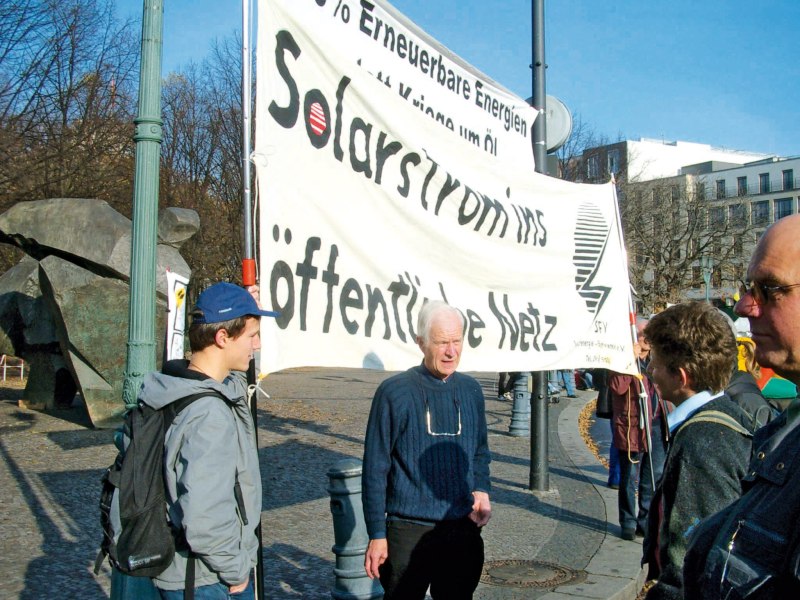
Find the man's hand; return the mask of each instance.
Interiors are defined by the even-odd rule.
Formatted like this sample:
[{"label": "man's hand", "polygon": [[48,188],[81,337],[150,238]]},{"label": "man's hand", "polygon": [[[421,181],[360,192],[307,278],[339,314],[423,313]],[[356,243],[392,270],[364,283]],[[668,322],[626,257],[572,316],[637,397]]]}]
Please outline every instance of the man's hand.
[{"label": "man's hand", "polygon": [[479,491],[474,491],[473,494],[474,500],[472,513],[468,517],[480,527],[486,525],[491,517],[491,506],[488,493]]},{"label": "man's hand", "polygon": [[234,586],[230,586],[229,589],[229,594],[234,594],[239,593],[243,591],[247,588],[249,581],[250,580],[244,580],[246,581],[242,583]]},{"label": "man's hand", "polygon": [[385,562],[388,557],[388,541],[384,538],[370,540],[365,556],[365,570],[368,576],[372,579],[380,578],[379,567]]}]

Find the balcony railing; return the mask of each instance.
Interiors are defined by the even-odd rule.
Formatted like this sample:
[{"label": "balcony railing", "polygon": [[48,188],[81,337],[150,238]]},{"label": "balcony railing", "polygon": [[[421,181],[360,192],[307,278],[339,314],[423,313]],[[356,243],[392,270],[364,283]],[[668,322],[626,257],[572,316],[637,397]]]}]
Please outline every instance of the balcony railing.
[{"label": "balcony railing", "polygon": [[754,196],[764,194],[777,193],[785,191],[789,192],[800,189],[800,178],[794,178],[791,183],[791,187],[785,187],[783,180],[774,181],[770,181],[769,185],[762,187],[759,182],[753,183],[746,186],[726,186],[724,191],[719,190],[715,182],[710,182],[704,186],[703,198],[715,200]]}]

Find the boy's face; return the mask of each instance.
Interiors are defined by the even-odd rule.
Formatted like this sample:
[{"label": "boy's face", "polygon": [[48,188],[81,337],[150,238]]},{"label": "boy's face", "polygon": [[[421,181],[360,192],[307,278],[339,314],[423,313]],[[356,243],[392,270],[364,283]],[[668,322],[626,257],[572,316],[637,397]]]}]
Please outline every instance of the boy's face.
[{"label": "boy's face", "polygon": [[666,366],[659,352],[655,349],[650,349],[650,360],[647,370],[660,396],[665,400],[677,405],[688,397],[685,394],[682,384],[681,374],[673,371]]},{"label": "boy's face", "polygon": [[255,351],[261,348],[260,335],[260,319],[253,317],[248,317],[243,332],[237,338],[228,338],[228,342],[226,346],[226,350],[228,358],[229,370],[246,371],[249,366],[249,362]]}]

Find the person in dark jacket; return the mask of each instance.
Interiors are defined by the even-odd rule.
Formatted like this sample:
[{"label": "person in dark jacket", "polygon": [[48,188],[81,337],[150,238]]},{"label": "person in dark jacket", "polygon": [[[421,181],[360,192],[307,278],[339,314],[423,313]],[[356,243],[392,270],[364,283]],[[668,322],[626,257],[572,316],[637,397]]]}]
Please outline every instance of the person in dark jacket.
[{"label": "person in dark jacket", "polygon": [[750,455],[752,435],[749,416],[723,392],[731,375],[731,358],[736,353],[735,338],[723,315],[708,303],[691,302],[673,306],[653,317],[643,332],[652,347],[648,371],[661,397],[677,407],[668,416],[670,441],[662,478],[651,506],[644,560],[650,566],[649,577],[658,579],[646,596],[647,600],[683,598],[682,568],[688,538],[702,520],[741,496],[741,480],[745,475]]},{"label": "person in dark jacket", "polygon": [[[763,600],[777,598],[800,598],[800,450],[800,401],[794,400],[782,414],[757,432],[753,446],[755,450],[744,484],[745,493],[734,503],[702,523],[693,536],[684,563],[686,598]],[[779,220],[761,237],[748,267],[748,281],[735,308],[737,314],[749,318],[757,363],[800,385],[800,215],[792,215]]]},{"label": "person in dark jacket", "polygon": [[648,376],[645,374],[649,358],[650,347],[643,334],[647,319],[637,319],[636,327],[638,340],[635,346],[641,377],[613,372],[609,373],[608,385],[612,406],[612,444],[618,450],[619,472],[618,508],[622,539],[634,541],[636,534],[645,536],[649,509],[656,485],[662,474],[666,449],[665,423],[666,411]]},{"label": "person in dark jacket", "polygon": [[366,432],[362,479],[363,508],[369,541],[365,556],[365,570],[370,578],[380,578],[387,600],[423,600],[429,585],[432,598],[470,599],[480,579],[484,558],[481,529],[491,518],[488,438],[483,395],[480,385],[474,378],[457,372],[463,340],[463,318],[458,310],[440,301],[430,301],[420,309],[417,342],[424,356],[421,364],[384,381],[374,395]]}]

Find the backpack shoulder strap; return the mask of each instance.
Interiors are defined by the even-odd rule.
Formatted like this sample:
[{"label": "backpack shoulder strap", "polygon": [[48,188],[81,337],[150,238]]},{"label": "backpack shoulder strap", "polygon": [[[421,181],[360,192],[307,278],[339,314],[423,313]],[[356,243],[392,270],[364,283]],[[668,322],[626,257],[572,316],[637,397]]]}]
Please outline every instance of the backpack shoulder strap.
[{"label": "backpack shoulder strap", "polygon": [[714,410],[702,411],[693,416],[681,425],[678,431],[682,430],[688,425],[701,422],[714,423],[725,426],[747,437],[752,437],[753,434],[733,417],[723,412]]},{"label": "backpack shoulder strap", "polygon": [[189,395],[179,399],[165,406],[162,410],[165,410],[165,422],[168,427],[179,413],[195,401],[207,397],[217,397],[224,401],[227,405],[231,406],[235,404],[220,392],[212,389],[209,389],[204,391]]}]

